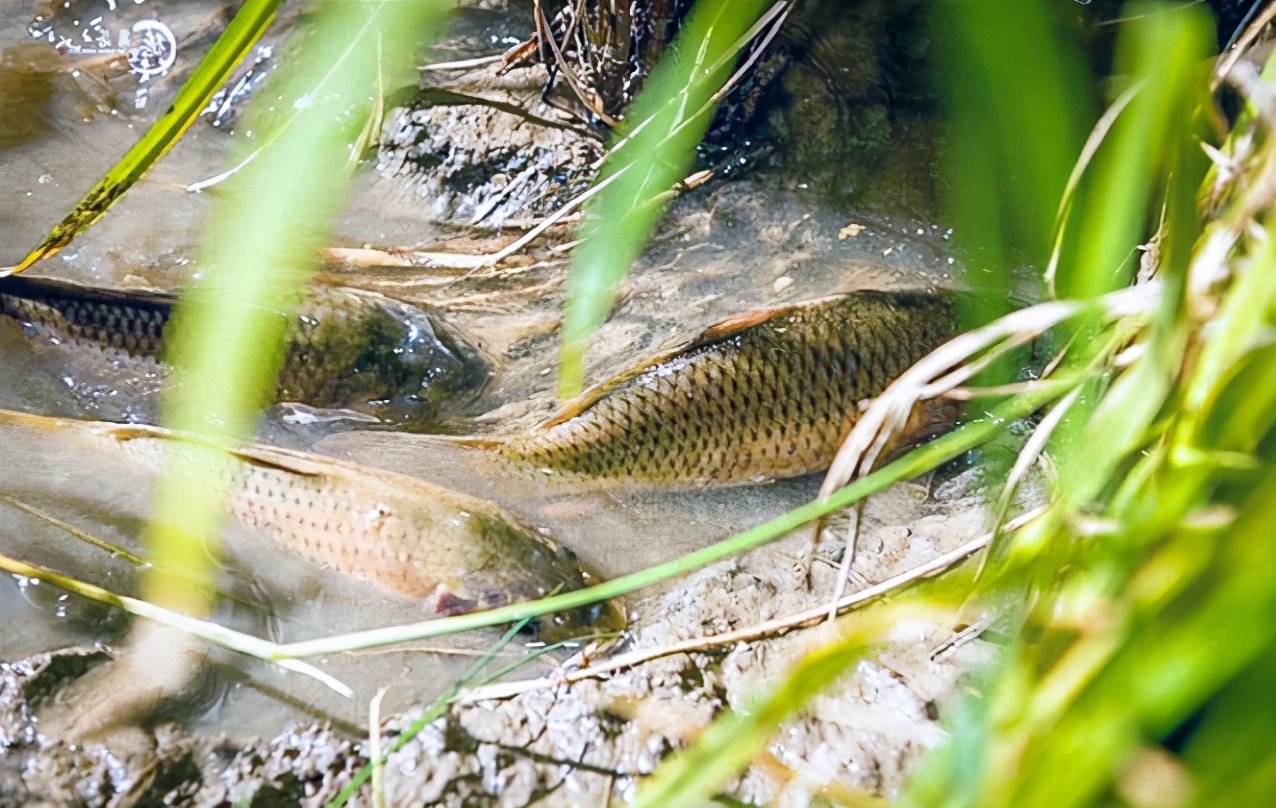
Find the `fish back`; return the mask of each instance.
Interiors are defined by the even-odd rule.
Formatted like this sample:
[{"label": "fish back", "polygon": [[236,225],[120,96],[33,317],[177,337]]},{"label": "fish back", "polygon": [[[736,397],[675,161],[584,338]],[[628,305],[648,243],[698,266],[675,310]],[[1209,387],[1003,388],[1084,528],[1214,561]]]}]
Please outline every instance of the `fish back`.
[{"label": "fish back", "polygon": [[31,279],[14,276],[0,280],[0,312],[20,322],[29,333],[49,341],[80,348],[91,348],[110,354],[136,358],[157,359],[161,351],[164,328],[171,314],[172,300],[165,295],[141,293],[130,294],[100,290],[44,279]]},{"label": "fish back", "polygon": [[860,402],[880,394],[893,379],[948,337],[954,328],[952,305],[946,297],[925,293],[865,291],[811,304],[776,310],[762,317],[742,318],[743,327],[714,328],[687,348],[621,377],[570,417],[560,418],[529,436],[511,440],[503,450],[510,459],[553,473],[579,477],[639,480],[670,484],[728,483],[801,475],[826,468],[860,411]]}]

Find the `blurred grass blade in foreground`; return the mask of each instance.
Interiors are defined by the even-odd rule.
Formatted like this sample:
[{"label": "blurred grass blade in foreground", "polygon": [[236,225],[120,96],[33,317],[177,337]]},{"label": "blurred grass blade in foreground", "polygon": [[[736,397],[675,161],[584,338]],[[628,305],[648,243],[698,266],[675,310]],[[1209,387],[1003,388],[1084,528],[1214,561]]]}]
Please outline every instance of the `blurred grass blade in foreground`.
[{"label": "blurred grass blade in foreground", "polygon": [[760,753],[779,725],[805,706],[813,698],[839,678],[901,619],[916,618],[926,613],[916,606],[895,606],[876,609],[845,618],[834,624],[828,641],[803,657],[773,690],[746,708],[728,711],[707,728],[693,746],[666,759],[652,776],[642,782],[633,808],[689,808],[704,805],[754,757]]},{"label": "blurred grass blade in foreground", "polygon": [[1208,51],[1212,28],[1207,10],[1194,3],[1179,7],[1172,4],[1134,3],[1126,7],[1124,16],[1129,19],[1118,41],[1116,70],[1125,88],[1137,88],[1137,94],[1117,120],[1079,188],[1055,283],[1059,298],[1090,298],[1126,285],[1135,278],[1140,256],[1137,249],[1155,230],[1172,142],[1182,131],[1192,131],[1191,116],[1206,96],[1199,76],[1209,71]]},{"label": "blurred grass blade in foreground", "polygon": [[713,97],[730,76],[734,62],[732,50],[768,4],[766,0],[698,0],[676,38],[627,112],[615,144],[624,146],[606,160],[595,185],[607,184],[586,208],[581,243],[573,253],[563,331],[559,386],[560,398],[572,397],[583,387],[584,355],[590,335],[604,322],[616,298],[616,288],[645,245],[664,210],[662,195],[686,176],[716,108]]},{"label": "blurred grass blade in foreground", "polygon": [[[216,542],[224,517],[223,494],[228,474],[225,454],[213,446],[235,444],[251,435],[259,409],[268,401],[282,360],[284,330],[334,219],[341,211],[350,177],[349,151],[379,100],[377,87],[405,84],[425,35],[437,30],[447,4],[443,2],[344,1],[319,3],[304,45],[249,110],[249,121],[239,129],[232,165],[255,147],[250,132],[270,145],[228,181],[215,206],[199,262],[200,276],[183,297],[171,323],[168,344],[176,382],[164,401],[164,421],[175,430],[202,434],[206,440],[175,445],[157,490],[147,542],[157,570],[170,570],[198,580],[212,574]],[[145,589],[148,600],[198,613],[208,608],[196,591],[176,578],[153,571]],[[270,129],[270,106],[298,110],[279,133]],[[393,81],[377,81],[387,73]]]},{"label": "blurred grass blade in foreground", "polygon": [[949,35],[941,38],[936,78],[947,92],[948,140],[944,167],[949,179],[945,209],[954,230],[954,238],[967,255],[965,280],[977,294],[958,298],[964,309],[963,326],[979,326],[1006,312],[1011,304],[1005,292],[1012,287],[1011,267],[1024,263],[1041,268],[1047,263],[1056,208],[1074,160],[1097,113],[1089,76],[1074,26],[1067,24],[1067,6],[1045,0],[1011,0],[1007,2],[966,2],[943,0],[935,5],[935,26]]},{"label": "blurred grass blade in foreground", "polygon": [[245,0],[243,5],[181,88],[169,109],[155,121],[147,131],[52,230],[41,244],[32,250],[13,268],[0,268],[0,276],[23,271],[38,261],[57,253],[93,224],[157,162],[171,149],[198,117],[212,96],[255,44],[274,18],[282,0]]}]

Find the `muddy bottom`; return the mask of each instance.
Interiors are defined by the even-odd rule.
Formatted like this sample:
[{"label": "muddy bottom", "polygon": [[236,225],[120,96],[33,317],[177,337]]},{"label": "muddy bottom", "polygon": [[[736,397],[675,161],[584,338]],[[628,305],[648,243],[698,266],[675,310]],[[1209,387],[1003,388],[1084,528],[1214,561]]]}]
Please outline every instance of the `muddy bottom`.
[{"label": "muddy bottom", "polygon": [[[663,755],[691,740],[723,709],[744,707],[806,652],[829,640],[834,628],[827,623],[771,638],[672,654],[583,681],[565,682],[568,672],[606,659],[574,659],[549,671],[521,670],[508,683],[479,688],[391,755],[385,771],[387,805],[597,805],[632,796],[636,778],[653,770]],[[162,723],[151,732],[114,737],[107,746],[74,746],[44,739],[35,716],[58,682],[79,674],[103,653],[89,649],[35,656],[0,667],[0,741],[10,748],[0,768],[0,794],[48,801],[129,804],[140,794],[145,804],[326,804],[367,761],[367,737],[332,722],[299,721],[267,740],[253,740],[247,732],[192,733]],[[989,658],[990,646],[949,626],[917,621],[896,625],[886,643],[779,732],[762,757],[727,792],[750,804],[806,805],[818,794],[869,793],[890,796],[900,788],[913,762],[944,737],[943,722],[961,673]],[[832,519],[817,552],[810,589],[806,587],[802,558],[811,536],[809,529],[743,557],[711,566],[633,604],[631,635],[614,652],[627,654],[748,627],[828,602],[850,521],[841,516]],[[908,571],[982,533],[987,515],[974,485],[977,472],[966,472],[937,485],[905,484],[870,499],[863,515],[851,588],[857,590]],[[422,713],[420,706],[391,718],[382,728],[388,745]],[[232,695],[215,711],[239,713]],[[423,699],[419,681],[397,684]],[[489,664],[489,671],[507,663],[504,657]]]}]

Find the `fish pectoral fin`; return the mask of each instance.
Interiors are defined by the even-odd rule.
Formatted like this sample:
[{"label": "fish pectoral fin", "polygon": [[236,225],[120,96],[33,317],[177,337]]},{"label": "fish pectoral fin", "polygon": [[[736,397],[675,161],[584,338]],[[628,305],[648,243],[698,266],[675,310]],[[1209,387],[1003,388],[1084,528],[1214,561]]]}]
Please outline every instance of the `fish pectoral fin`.
[{"label": "fish pectoral fin", "polygon": [[221,449],[232,458],[248,465],[267,468],[305,477],[331,477],[333,469],[325,467],[324,463],[309,459],[305,455],[287,450],[254,445],[246,445],[233,448],[219,445],[214,441],[205,439],[197,435],[176,432],[158,427],[142,425],[123,425],[109,424],[104,431],[107,437],[121,444],[134,440],[145,439],[178,442],[214,449]]},{"label": "fish pectoral fin", "polygon": [[329,467],[325,460],[312,459],[302,454],[276,448],[255,445],[241,447],[231,452],[232,456],[249,465],[266,468],[304,477],[325,478],[334,476],[333,472],[345,469],[335,462]]},{"label": "fish pectoral fin", "polygon": [[[165,440],[180,439],[178,435],[168,430],[158,427],[143,425],[129,425],[103,424],[106,436],[120,443],[138,439],[158,439]],[[91,426],[96,425],[92,422],[84,422]]]}]

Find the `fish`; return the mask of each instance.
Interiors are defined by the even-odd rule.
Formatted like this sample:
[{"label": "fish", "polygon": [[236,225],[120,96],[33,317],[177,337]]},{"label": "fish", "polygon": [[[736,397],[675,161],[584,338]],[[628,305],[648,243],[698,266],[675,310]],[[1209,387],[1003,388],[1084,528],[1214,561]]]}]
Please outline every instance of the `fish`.
[{"label": "fish", "polygon": [[[496,607],[579,589],[602,580],[571,550],[531,528],[500,506],[414,478],[304,452],[247,444],[230,450],[183,452],[183,463],[214,463],[227,488],[227,510],[239,525],[266,536],[282,549],[313,564],[371,584],[390,595],[424,604],[432,613],[447,616]],[[151,426],[82,421],[0,410],[0,448],[14,466],[3,487],[7,493],[72,505],[87,497],[95,508],[148,510],[146,503],[131,506],[112,487],[136,488],[135,475],[158,475],[174,445],[205,450],[212,447],[202,439]],[[624,624],[623,609],[607,602],[539,618],[532,627],[546,641],[614,631]],[[113,469],[106,480],[101,467]]]},{"label": "fish", "polygon": [[[509,436],[457,441],[497,453],[507,464],[552,478],[631,482],[680,487],[751,482],[799,476],[827,469],[861,411],[862,403],[879,395],[897,376],[956,332],[954,301],[947,293],[864,290],[809,302],[747,312],[712,325],[687,343],[640,362],[581,394],[536,428]],[[947,402],[927,402],[915,411],[901,443],[920,441],[954,422],[957,410]]]},{"label": "fish", "polygon": [[[488,366],[479,350],[434,313],[373,292],[325,284],[308,286],[294,321],[290,326],[275,400],[297,402],[314,407],[352,410],[394,423],[434,420],[444,402],[476,394],[488,378]],[[0,279],[0,315],[20,324],[28,339],[79,351],[93,351],[110,362],[135,364],[141,373],[164,373],[165,332],[176,303],[176,296],[167,292],[100,288],[59,280],[21,275]]]}]

